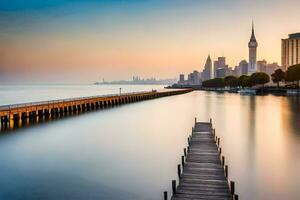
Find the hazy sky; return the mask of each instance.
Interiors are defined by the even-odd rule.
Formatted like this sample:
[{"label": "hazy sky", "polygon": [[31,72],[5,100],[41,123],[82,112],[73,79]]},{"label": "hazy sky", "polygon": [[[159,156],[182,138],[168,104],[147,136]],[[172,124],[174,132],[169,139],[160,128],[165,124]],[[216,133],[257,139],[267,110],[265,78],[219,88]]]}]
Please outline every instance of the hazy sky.
[{"label": "hazy sky", "polygon": [[258,43],[258,59],[265,59],[270,62],[281,62],[280,53],[281,38],[285,38],[289,33],[300,32],[300,0],[180,0],[163,0],[159,1],[149,0],[103,0],[0,0],[0,83],[11,83],[92,82],[103,78],[107,80],[128,79],[135,75],[145,77],[152,76],[164,78],[169,77],[177,77],[179,73],[187,73],[193,69],[202,70],[205,60],[209,53],[214,60],[218,56],[225,55],[229,66],[236,66],[241,59],[248,59],[248,50],[247,45],[251,32],[251,21],[254,20],[256,36]]}]

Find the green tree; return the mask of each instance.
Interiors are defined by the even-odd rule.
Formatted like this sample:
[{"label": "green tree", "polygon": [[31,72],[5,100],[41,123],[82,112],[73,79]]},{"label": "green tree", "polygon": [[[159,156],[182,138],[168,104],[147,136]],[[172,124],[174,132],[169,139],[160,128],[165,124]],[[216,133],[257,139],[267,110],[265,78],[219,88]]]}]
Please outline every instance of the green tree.
[{"label": "green tree", "polygon": [[268,74],[261,72],[255,72],[257,73],[253,73],[250,77],[250,81],[252,85],[258,85],[262,84],[263,86],[270,81],[270,78]]},{"label": "green tree", "polygon": [[237,87],[239,85],[239,81],[237,77],[230,75],[228,77],[227,75],[224,79],[225,86],[233,87]]},{"label": "green tree", "polygon": [[299,87],[300,75],[300,64],[295,65],[291,66],[290,66],[286,72],[286,81],[291,82],[297,81],[295,82],[297,82],[297,86]]},{"label": "green tree", "polygon": [[279,69],[277,69],[272,75],[271,73],[271,78],[274,83],[277,83],[277,87],[279,87],[279,84],[280,82],[285,80],[285,72],[283,70]]},{"label": "green tree", "polygon": [[250,77],[246,75],[243,75],[238,78],[239,86],[243,88],[246,87],[251,87],[252,86],[250,81]]},{"label": "green tree", "polygon": [[225,86],[224,81],[224,79],[220,78],[213,78],[215,79],[210,79],[202,82],[202,86],[204,87],[213,88],[223,88]]}]

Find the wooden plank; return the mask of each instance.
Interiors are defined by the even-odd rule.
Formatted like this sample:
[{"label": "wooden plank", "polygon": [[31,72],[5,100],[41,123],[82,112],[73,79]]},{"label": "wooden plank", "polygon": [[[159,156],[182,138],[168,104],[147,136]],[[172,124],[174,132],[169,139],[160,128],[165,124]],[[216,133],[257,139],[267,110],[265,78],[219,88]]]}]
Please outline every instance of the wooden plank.
[{"label": "wooden plank", "polygon": [[224,169],[222,165],[218,148],[213,135],[212,123],[197,122],[194,126],[191,139],[182,173],[181,173],[179,181],[179,185],[177,186],[176,193],[172,195],[171,200],[222,200],[227,200],[231,199],[231,195],[228,183],[228,181],[225,176]]}]

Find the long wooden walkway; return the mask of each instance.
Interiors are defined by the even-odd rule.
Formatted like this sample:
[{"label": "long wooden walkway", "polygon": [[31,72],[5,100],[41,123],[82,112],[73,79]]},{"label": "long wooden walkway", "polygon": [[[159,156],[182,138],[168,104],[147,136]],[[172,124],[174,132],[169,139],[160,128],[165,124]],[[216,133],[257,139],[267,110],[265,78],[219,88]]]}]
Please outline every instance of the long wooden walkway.
[{"label": "long wooden walkway", "polygon": [[180,89],[176,90],[164,90],[158,91],[154,90],[146,92],[125,93],[112,95],[104,95],[87,97],[75,98],[37,102],[26,103],[9,105],[0,106],[0,129],[5,129],[23,126],[33,122],[38,122],[52,118],[57,118],[69,115],[76,115],[82,112],[99,109],[102,109],[124,104],[127,104],[135,102],[168,96],[182,94],[187,93],[192,91],[192,89]]},{"label": "long wooden walkway", "polygon": [[221,158],[221,148],[219,148],[220,139],[215,136],[215,132],[212,126],[212,123],[202,122],[195,122],[195,126],[192,130],[192,135],[188,138],[189,144],[188,149],[184,151],[185,156],[182,156],[182,164],[178,166],[179,186],[176,185],[176,181],[172,181],[173,194],[170,200],[225,200],[238,199],[238,196],[234,194],[234,182],[228,182],[228,168],[225,164],[225,159],[223,155]]}]

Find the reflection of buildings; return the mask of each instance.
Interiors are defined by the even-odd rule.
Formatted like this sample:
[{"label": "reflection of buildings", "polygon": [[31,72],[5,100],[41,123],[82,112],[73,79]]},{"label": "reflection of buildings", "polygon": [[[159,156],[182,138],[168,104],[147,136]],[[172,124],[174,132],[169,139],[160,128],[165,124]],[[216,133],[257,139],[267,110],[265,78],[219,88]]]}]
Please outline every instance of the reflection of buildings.
[{"label": "reflection of buildings", "polygon": [[296,33],[292,34],[289,34],[289,38],[281,40],[281,52],[282,62],[282,66],[284,70],[287,70],[288,67],[300,63],[300,33]]},{"label": "reflection of buildings", "polygon": [[249,58],[248,73],[250,76],[253,72],[254,74],[257,70],[257,65],[256,61],[257,57],[257,46],[258,46],[255,36],[254,31],[254,27],[252,23],[252,32],[250,40],[248,44],[249,50]]}]

